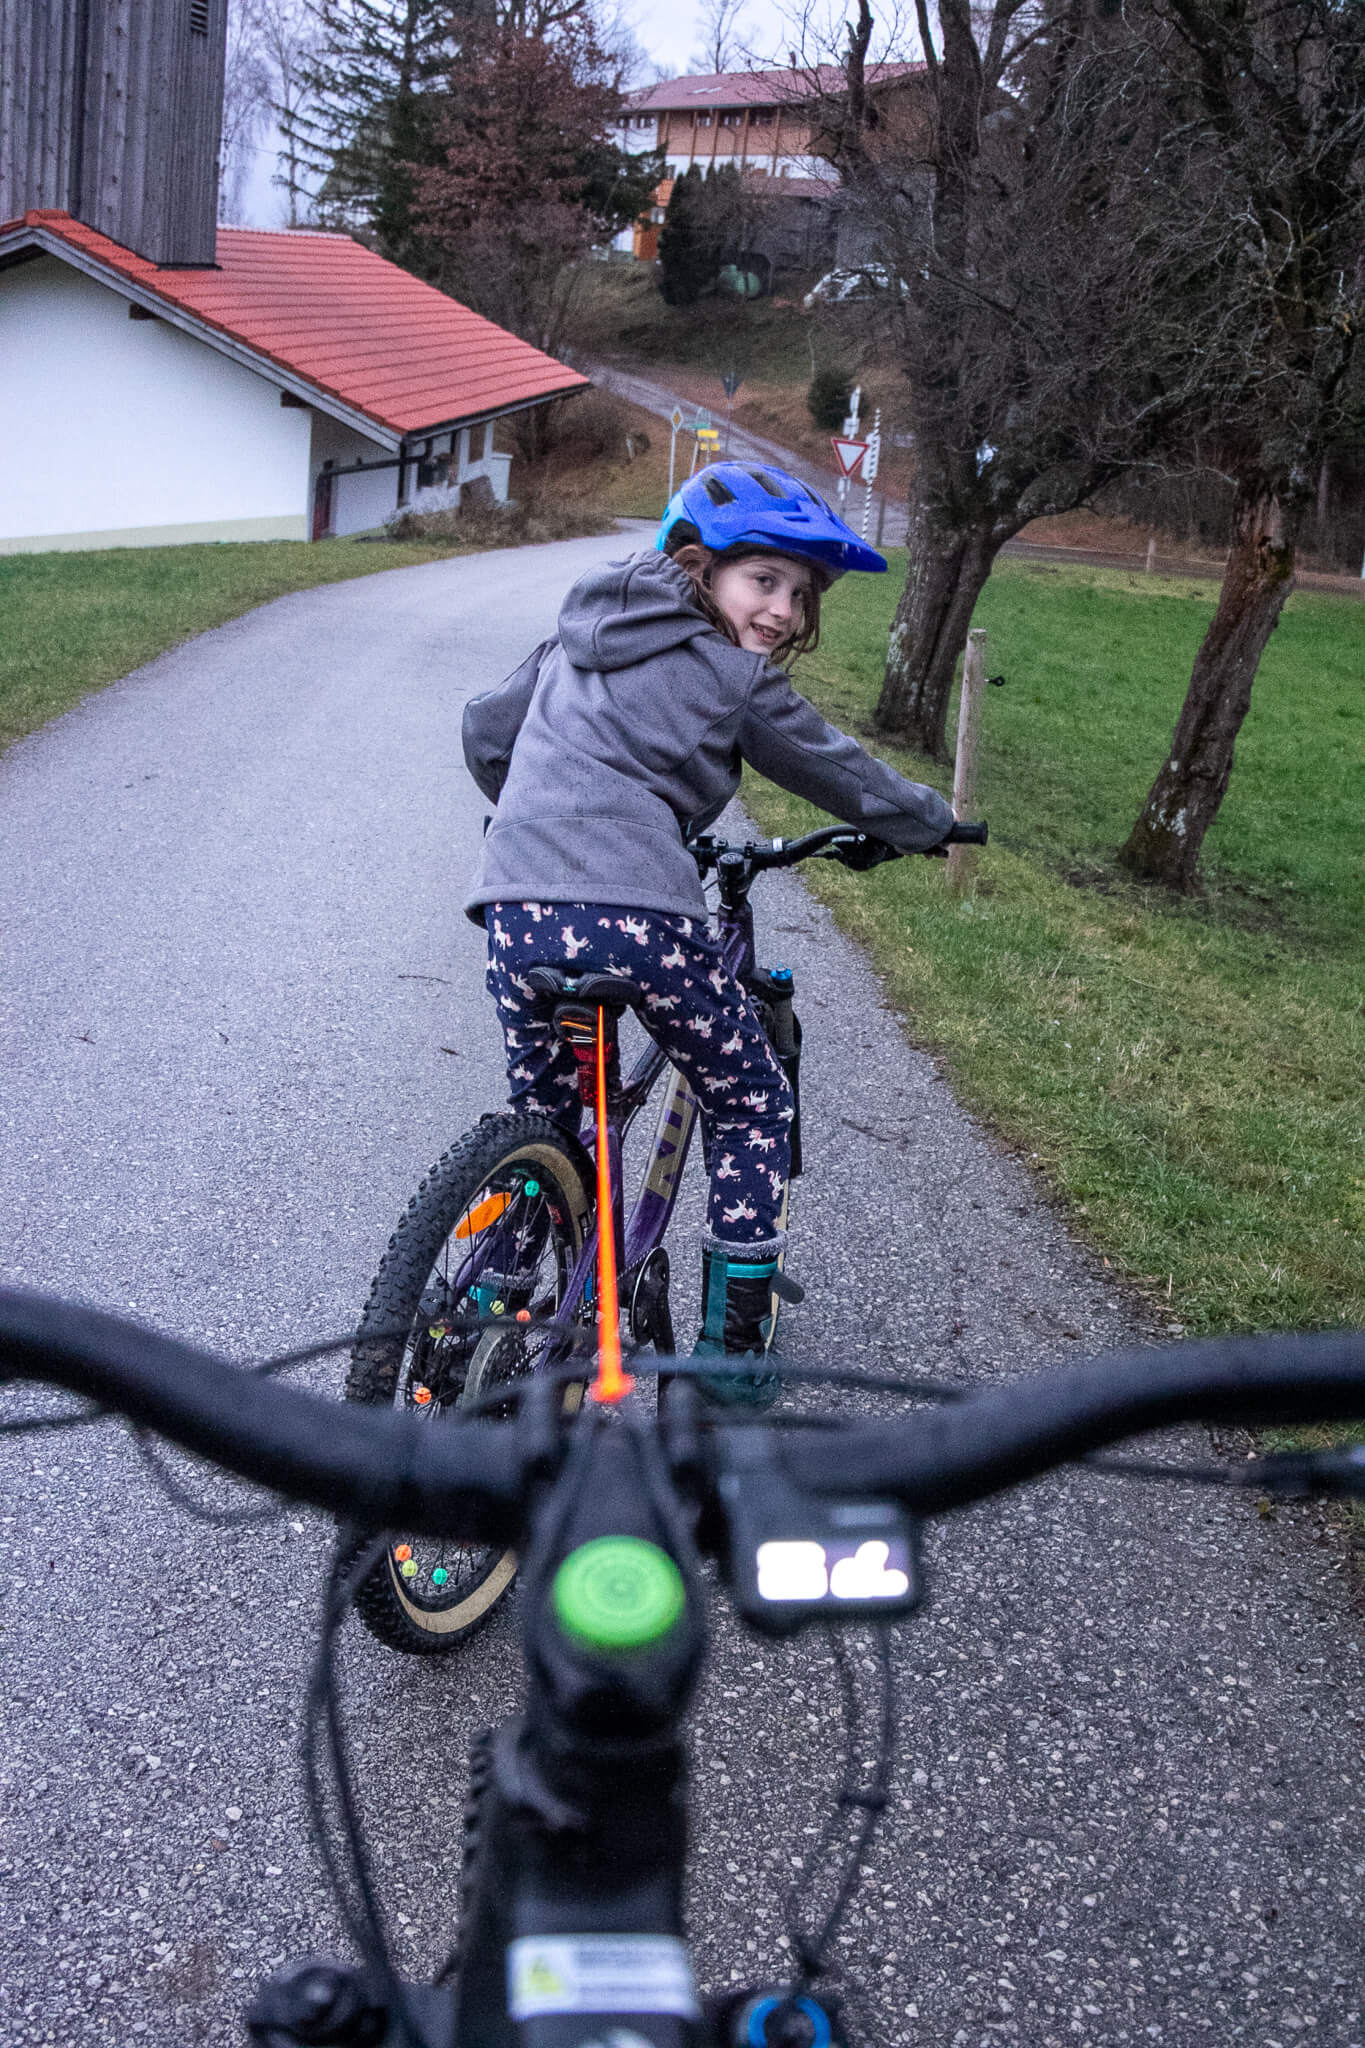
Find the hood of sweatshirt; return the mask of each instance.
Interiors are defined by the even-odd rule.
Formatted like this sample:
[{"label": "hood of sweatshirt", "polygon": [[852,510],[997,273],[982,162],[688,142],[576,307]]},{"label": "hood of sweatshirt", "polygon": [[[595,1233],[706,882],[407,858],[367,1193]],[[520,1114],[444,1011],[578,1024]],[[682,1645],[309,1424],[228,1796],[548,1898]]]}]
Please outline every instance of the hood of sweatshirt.
[{"label": "hood of sweatshirt", "polygon": [[712,635],[723,647],[729,645],[697,608],[693,586],[686,572],[661,553],[652,551],[593,569],[576,583],[565,598],[558,624],[559,643],[574,668],[602,673],[641,663],[704,635]]}]

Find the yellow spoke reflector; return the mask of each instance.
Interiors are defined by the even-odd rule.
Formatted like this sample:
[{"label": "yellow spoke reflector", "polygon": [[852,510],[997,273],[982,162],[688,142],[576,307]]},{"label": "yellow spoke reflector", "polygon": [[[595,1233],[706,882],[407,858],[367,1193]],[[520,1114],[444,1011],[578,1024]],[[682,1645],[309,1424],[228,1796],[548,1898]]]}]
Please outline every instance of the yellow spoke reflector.
[{"label": "yellow spoke reflector", "polygon": [[513,1195],[505,1193],[491,1195],[468,1211],[455,1228],[454,1236],[459,1239],[465,1239],[480,1233],[492,1223],[500,1218],[513,1201]]}]

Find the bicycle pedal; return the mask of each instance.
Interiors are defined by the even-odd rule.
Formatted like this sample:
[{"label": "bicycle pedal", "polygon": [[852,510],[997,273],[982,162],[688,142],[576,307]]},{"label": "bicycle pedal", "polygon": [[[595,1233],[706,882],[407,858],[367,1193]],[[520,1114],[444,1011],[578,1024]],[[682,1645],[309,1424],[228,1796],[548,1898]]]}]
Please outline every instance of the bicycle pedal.
[{"label": "bicycle pedal", "polygon": [[801,1303],[805,1297],[805,1289],[799,1284],[781,1271],[774,1274],[770,1283],[771,1292],[777,1295],[780,1300],[793,1305]]}]

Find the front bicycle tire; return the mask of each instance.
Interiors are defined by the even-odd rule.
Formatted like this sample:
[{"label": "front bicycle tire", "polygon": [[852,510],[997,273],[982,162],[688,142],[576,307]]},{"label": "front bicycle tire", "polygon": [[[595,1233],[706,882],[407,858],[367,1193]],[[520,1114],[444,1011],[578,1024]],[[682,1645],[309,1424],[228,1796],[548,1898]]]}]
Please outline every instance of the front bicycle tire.
[{"label": "front bicycle tire", "polygon": [[[369,1405],[402,1405],[433,1421],[487,1401],[498,1387],[534,1373],[547,1347],[564,1341],[539,1330],[540,1319],[572,1312],[565,1291],[593,1218],[593,1171],[585,1151],[546,1117],[491,1114],[440,1158],[423,1181],[387,1246],[361,1319],[345,1389],[346,1399]],[[391,1531],[384,1552],[356,1592],[355,1605],[370,1632],[389,1647],[413,1655],[447,1654],[459,1648],[488,1617],[514,1581],[518,1559],[513,1549],[437,1542]],[[566,1390],[566,1404],[576,1406],[583,1390],[577,1383]],[[355,1555],[370,1538],[358,1532],[348,1548]],[[535,1319],[529,1326],[517,1320],[519,1310]]]}]

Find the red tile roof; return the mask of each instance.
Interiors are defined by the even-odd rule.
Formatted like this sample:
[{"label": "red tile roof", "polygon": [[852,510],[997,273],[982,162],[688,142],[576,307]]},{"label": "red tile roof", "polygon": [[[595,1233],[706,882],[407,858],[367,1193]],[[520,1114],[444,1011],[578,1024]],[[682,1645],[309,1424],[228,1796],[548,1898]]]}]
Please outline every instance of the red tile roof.
[{"label": "red tile roof", "polygon": [[[784,106],[847,89],[842,67],[831,65],[688,76],[660,83],[627,97],[629,112],[688,110],[699,107]],[[868,66],[867,82],[874,87],[925,71],[924,64],[886,63]]]},{"label": "red tile roof", "polygon": [[411,436],[449,423],[482,417],[586,386],[588,379],[344,236],[323,233],[220,228],[217,237],[218,268],[162,269],[59,210],[33,210],[0,229],[7,240],[25,227],[41,230],[109,271],[189,314],[204,327],[223,335],[396,434]]}]

